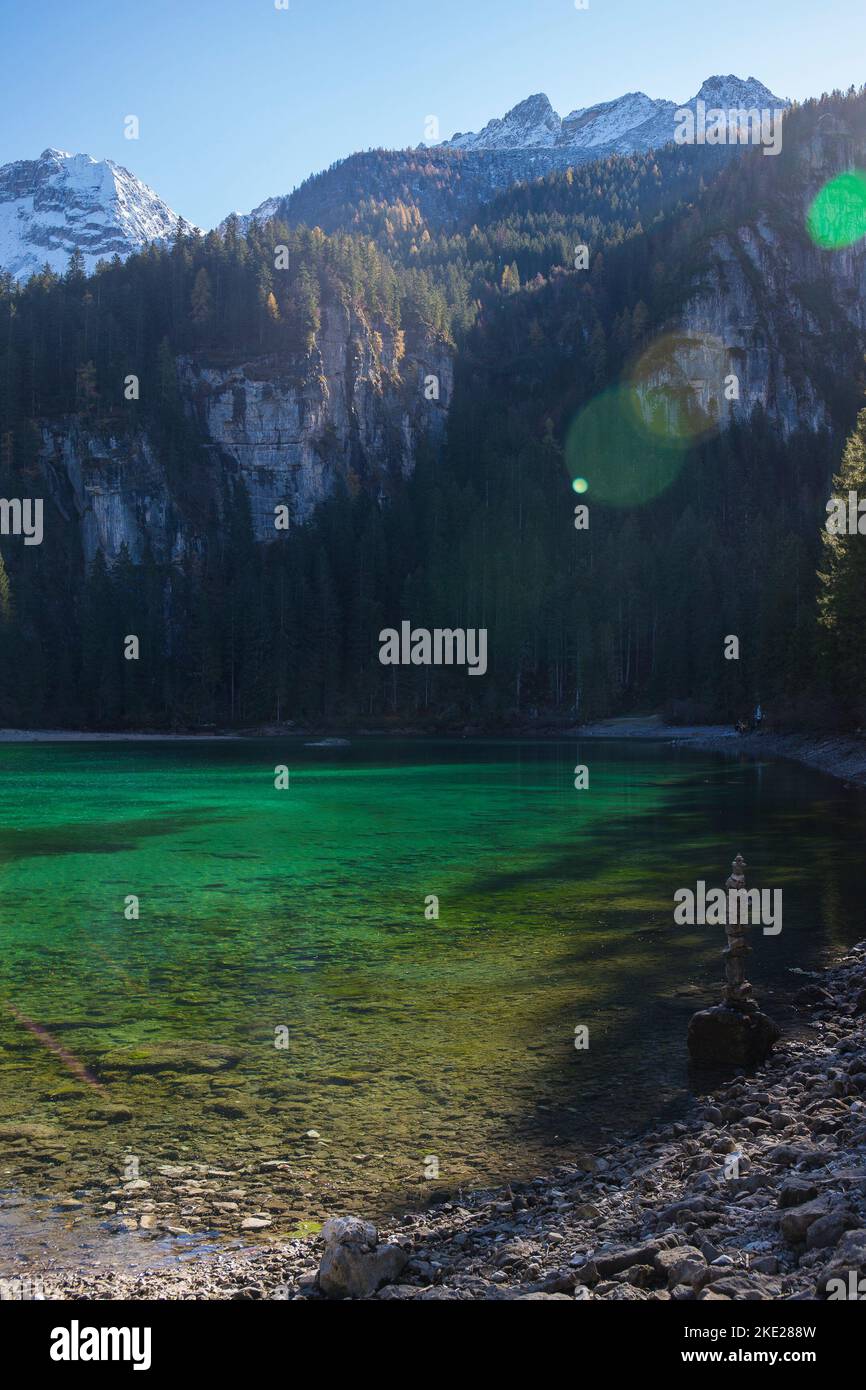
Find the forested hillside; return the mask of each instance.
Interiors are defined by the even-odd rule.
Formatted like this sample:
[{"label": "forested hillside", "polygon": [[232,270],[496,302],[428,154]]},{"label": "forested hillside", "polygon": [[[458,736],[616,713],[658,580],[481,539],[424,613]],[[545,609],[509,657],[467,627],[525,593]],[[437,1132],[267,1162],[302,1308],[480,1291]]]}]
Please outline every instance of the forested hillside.
[{"label": "forested hillside", "polygon": [[[388,175],[347,190],[324,230],[277,219],[179,240],[85,274],[74,258],[67,273],[0,285],[0,496],[45,498],[45,540],[38,547],[0,536],[0,721],[7,724],[118,727],[239,726],[277,720],[507,725],[661,707],[685,716],[732,718],[759,697],[781,721],[859,719],[856,690],[818,678],[817,578],[825,503],[862,395],[866,278],[862,244],[831,250],[814,245],[805,214],[818,189],[842,169],[866,162],[866,98],[848,94],[809,104],[787,116],[783,154],[765,159],[760,149],[669,149],[561,169],[446,218]],[[381,667],[378,632],[407,618],[420,627],[486,626],[491,659],[483,681],[454,670]],[[302,438],[305,484],[292,498],[292,525],[269,534],[267,512],[283,484],[272,419]],[[739,400],[716,403],[729,368],[743,384]],[[637,435],[621,408],[636,399],[647,415]],[[740,636],[740,661],[723,660],[725,635]],[[140,637],[140,660],[123,659],[126,635]],[[575,527],[578,504],[588,505],[588,525]]]}]

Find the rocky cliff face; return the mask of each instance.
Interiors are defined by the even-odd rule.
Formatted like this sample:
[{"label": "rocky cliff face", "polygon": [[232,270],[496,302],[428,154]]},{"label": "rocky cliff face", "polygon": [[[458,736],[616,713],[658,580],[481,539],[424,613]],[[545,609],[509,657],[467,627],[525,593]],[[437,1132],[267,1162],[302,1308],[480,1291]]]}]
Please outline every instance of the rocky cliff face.
[{"label": "rocky cliff face", "polygon": [[148,545],[158,560],[181,560],[194,542],[193,529],[174,503],[166,470],[147,434],[115,434],[92,427],[73,417],[42,425],[41,464],[48,493],[65,523],[78,527],[82,553],[88,565],[100,549],[110,562],[117,558],[125,544],[134,562],[142,560]]},{"label": "rocky cliff face", "polygon": [[220,506],[225,481],[241,478],[248,488],[256,540],[275,539],[275,507],[286,503],[292,525],[305,523],[317,504],[332,494],[340,479],[349,489],[366,488],[383,500],[397,480],[410,475],[421,439],[440,439],[452,390],[452,360],[445,343],[422,335],[405,335],[369,322],[340,304],[325,304],[315,350],[296,361],[269,357],[219,365],[182,357],[178,362],[178,376],[185,407],[197,424],[208,462],[196,506],[176,497],[158,449],[146,433],[116,434],[72,417],[42,424],[41,462],[46,488],[65,520],[78,525],[84,557],[89,564],[99,549],[114,561],[125,544],[134,562],[141,559],[148,544],[159,560],[179,560],[196,550],[210,505]]},{"label": "rocky cliff face", "polygon": [[180,363],[183,391],[217,460],[229,461],[249,490],[256,539],[274,539],[275,507],[287,504],[292,524],[303,524],[341,478],[349,488],[371,487],[379,497],[386,496],[394,479],[410,475],[421,436],[441,436],[452,387],[451,355],[442,343],[408,338],[383,326],[377,328],[343,305],[325,306],[315,350],[308,358],[293,362],[267,357],[226,367],[185,360]]},{"label": "rocky cliff face", "polygon": [[[441,438],[453,387],[452,357],[445,343],[421,332],[399,333],[338,301],[325,302],[314,349],[295,358],[268,356],[238,360],[179,358],[178,376],[186,411],[195,423],[205,459],[199,506],[175,497],[157,446],[147,435],[113,434],[80,418],[43,422],[41,455],[47,493],[70,521],[77,519],[87,561],[100,549],[112,560],[124,545],[139,560],[148,544],[160,559],[178,559],[196,550],[204,517],[222,502],[225,481],[243,479],[249,492],[255,537],[262,542],[275,538],[275,508],[286,505],[292,526],[302,524],[341,481],[351,490],[363,488],[381,500],[412,470],[422,438]],[[866,166],[866,137],[853,137],[836,118],[827,116],[808,140],[795,147],[794,169],[751,149],[733,153],[734,162],[752,160],[756,173],[743,211],[712,222],[698,267],[644,363],[643,384],[685,392],[723,426],[760,404],[785,434],[839,423],[838,396],[843,388],[856,394],[866,340],[866,237],[834,251],[817,246],[806,230],[811,199],[838,173]],[[691,250],[689,226],[679,250],[660,242],[652,254],[677,264],[682,245]],[[734,375],[736,391],[725,390]]]},{"label": "rocky cliff face", "polygon": [[[859,379],[866,340],[866,238],[832,251],[816,245],[807,232],[807,211],[818,192],[839,173],[863,166],[866,152],[839,123],[828,117],[817,134],[797,152],[798,177],[774,188],[775,170],[769,170],[767,190],[752,215],[709,239],[703,268],[681,311],[668,323],[668,333],[646,379],[649,385],[689,384],[699,405],[724,425],[735,416],[746,416],[759,404],[787,435],[801,426],[817,429],[832,425],[833,400],[841,384]],[[740,398],[726,397],[725,380],[735,374]]]}]

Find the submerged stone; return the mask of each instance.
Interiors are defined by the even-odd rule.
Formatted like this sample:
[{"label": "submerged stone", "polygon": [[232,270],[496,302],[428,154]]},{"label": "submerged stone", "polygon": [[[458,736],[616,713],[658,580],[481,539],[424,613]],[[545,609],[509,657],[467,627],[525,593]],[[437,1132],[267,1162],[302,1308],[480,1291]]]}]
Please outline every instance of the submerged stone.
[{"label": "submerged stone", "polygon": [[192,1043],[170,1042],[116,1049],[104,1053],[99,1063],[99,1072],[154,1073],[164,1071],[187,1072],[216,1072],[235,1066],[240,1059],[240,1054],[228,1048]]},{"label": "submerged stone", "polygon": [[5,1123],[0,1126],[0,1141],[11,1142],[26,1140],[37,1144],[44,1141],[59,1141],[62,1137],[61,1132],[55,1128],[35,1123]]}]

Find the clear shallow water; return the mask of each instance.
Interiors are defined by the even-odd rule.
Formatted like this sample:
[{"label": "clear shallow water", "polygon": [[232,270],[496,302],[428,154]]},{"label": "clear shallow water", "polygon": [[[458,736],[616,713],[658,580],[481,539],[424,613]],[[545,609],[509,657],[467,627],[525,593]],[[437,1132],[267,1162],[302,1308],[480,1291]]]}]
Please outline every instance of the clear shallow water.
[{"label": "clear shallow water", "polygon": [[[431,1190],[534,1174],[575,1150],[674,1110],[689,1090],[684,1031],[691,1011],[720,996],[721,930],[673,926],[673,892],[700,879],[722,884],[737,850],[750,863],[749,885],[784,889],[784,929],[777,939],[755,935],[750,977],[770,1007],[798,982],[789,967],[811,968],[864,934],[862,876],[865,817],[862,796],[795,765],[740,763],[651,743],[355,741],[349,749],[305,749],[299,739],[215,743],[2,745],[0,758],[0,1187],[35,1194],[69,1193],[122,1173],[125,1155],[135,1153],[144,1179],[160,1163],[289,1160],[294,1170],[275,1180],[286,1204],[273,1229],[289,1231],[339,1210],[377,1211],[422,1201]],[[590,766],[590,790],[573,789],[577,762]],[[290,790],[273,789],[277,763],[291,768]],[[574,1028],[589,1025],[590,1050],[574,1050]],[[123,917],[128,893],[140,897],[140,920]],[[439,895],[439,921],[425,920],[425,897]],[[439,1179],[424,1180],[425,1156],[437,1155]],[[288,1049],[274,1048],[275,1029],[288,1029]]]}]

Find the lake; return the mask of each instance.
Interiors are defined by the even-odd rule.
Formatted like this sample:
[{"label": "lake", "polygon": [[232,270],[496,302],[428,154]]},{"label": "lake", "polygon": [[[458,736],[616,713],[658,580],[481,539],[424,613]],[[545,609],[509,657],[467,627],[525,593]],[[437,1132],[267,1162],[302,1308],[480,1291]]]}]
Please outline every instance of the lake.
[{"label": "lake", "polygon": [[[794,764],[749,762],[644,742],[354,740],[349,748],[305,747],[302,739],[0,745],[3,821],[0,837],[0,1141],[4,1190],[29,1197],[93,1193],[134,1170],[144,1179],[159,1164],[288,1162],[277,1233],[299,1230],[337,1211],[376,1215],[448,1191],[544,1172],[579,1149],[676,1113],[691,1093],[684,1034],[690,1013],[720,997],[722,929],[673,926],[673,893],[679,888],[723,883],[738,850],[749,863],[748,884],[783,891],[784,927],[776,938],[754,931],[750,974],[761,1001],[784,1020],[797,977],[863,936],[864,796]],[[589,766],[589,789],[575,790],[575,764]],[[291,769],[288,790],[275,789],[275,767]],[[575,1028],[589,1028],[589,1048],[575,1048]]]}]

